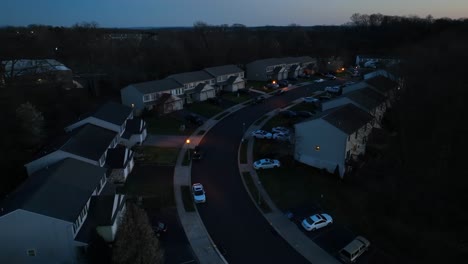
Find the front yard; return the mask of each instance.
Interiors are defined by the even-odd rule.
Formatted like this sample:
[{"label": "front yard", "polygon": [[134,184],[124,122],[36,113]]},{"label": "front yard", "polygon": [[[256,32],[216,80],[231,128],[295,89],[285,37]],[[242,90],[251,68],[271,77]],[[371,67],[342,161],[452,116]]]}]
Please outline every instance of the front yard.
[{"label": "front yard", "polygon": [[[154,134],[165,135],[191,135],[195,131],[195,127],[191,126],[186,126],[185,127],[186,123],[184,119],[174,113],[161,116],[149,116],[145,118],[146,124],[147,122],[147,127],[148,133]],[[182,126],[185,126],[184,130],[181,129]]]},{"label": "front yard", "polygon": [[206,118],[210,118],[215,115],[223,111],[225,109],[220,106],[216,105],[206,101],[202,102],[198,102],[190,104],[186,104],[184,107],[187,111],[195,113]]},{"label": "front yard", "polygon": [[177,158],[178,154],[180,150],[179,148],[168,148],[149,146],[139,146],[135,148],[135,159],[143,163],[149,163],[157,165],[175,165]]}]

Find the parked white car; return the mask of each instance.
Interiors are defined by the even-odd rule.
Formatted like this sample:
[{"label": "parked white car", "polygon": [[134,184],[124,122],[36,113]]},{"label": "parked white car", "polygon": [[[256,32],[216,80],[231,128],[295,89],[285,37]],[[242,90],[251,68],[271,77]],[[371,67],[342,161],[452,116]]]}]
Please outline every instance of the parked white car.
[{"label": "parked white car", "polygon": [[315,84],[316,83],[324,82],[326,80],[319,78],[321,79],[314,80]]},{"label": "parked white car", "polygon": [[192,191],[195,203],[205,203],[206,201],[206,197],[204,189],[202,184],[200,183],[194,183],[192,186]]},{"label": "parked white car", "polygon": [[257,130],[252,132],[252,136],[255,138],[262,139],[271,139],[272,137],[272,133],[268,132],[264,130]]},{"label": "parked white car", "polygon": [[303,102],[308,103],[316,103],[320,102],[320,100],[314,97],[304,97],[303,100]]},{"label": "parked white car", "polygon": [[288,133],[291,131],[288,128],[279,126],[277,127],[272,128],[272,132],[275,133]]},{"label": "parked white car", "polygon": [[325,87],[324,91],[331,93],[339,93],[341,90],[340,86],[327,86],[329,87]]},{"label": "parked white car", "polygon": [[262,160],[255,161],[253,165],[254,169],[263,169],[276,168],[280,167],[280,163],[278,160],[268,159],[260,159]]},{"label": "parked white car", "polygon": [[284,133],[278,132],[280,133],[274,133],[272,138],[276,140],[284,141],[288,141],[290,140],[290,136],[289,133]]},{"label": "parked white car", "polygon": [[302,225],[306,231],[314,231],[321,228],[329,225],[333,223],[333,220],[331,216],[327,214],[323,213],[324,214],[315,214],[309,217],[308,217],[302,221]]}]

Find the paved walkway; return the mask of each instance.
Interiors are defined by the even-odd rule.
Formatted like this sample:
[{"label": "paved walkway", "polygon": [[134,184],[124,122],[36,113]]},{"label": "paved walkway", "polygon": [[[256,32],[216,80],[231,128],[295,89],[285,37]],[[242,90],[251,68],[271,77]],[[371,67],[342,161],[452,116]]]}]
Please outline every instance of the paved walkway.
[{"label": "paved walkway", "polygon": [[[239,104],[228,109],[209,120],[195,131],[190,138],[192,144],[182,144],[182,149],[179,154],[174,172],[174,190],[177,209],[181,223],[199,263],[227,263],[209,235],[200,217],[196,208],[194,212],[186,212],[182,200],[181,186],[191,186],[191,166],[181,166],[187,149],[192,148],[197,145],[202,139],[203,135],[198,135],[199,131],[206,130],[205,135],[219,120],[214,119],[218,116],[220,116],[225,112],[234,112],[246,106]],[[289,220],[274,204],[261,184],[257,175],[251,164],[253,163],[252,158],[253,140],[249,140],[248,145],[247,164],[239,164],[239,168],[240,172],[249,171],[262,195],[272,210],[272,212],[263,215],[286,241],[301,254],[312,263],[340,263],[318,246],[309,238],[298,229],[296,225]],[[248,137],[251,131],[258,129],[261,125],[257,126],[253,125],[247,129],[244,137]],[[277,110],[268,113],[268,117],[262,124],[272,117]],[[257,202],[250,193],[249,193],[255,204]],[[299,98],[295,103],[301,102]]]}]

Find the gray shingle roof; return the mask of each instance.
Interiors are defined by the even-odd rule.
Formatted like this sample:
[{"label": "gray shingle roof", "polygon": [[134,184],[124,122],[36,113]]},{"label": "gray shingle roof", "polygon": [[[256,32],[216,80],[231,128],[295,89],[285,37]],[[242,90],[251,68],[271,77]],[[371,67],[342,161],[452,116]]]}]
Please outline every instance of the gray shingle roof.
[{"label": "gray shingle roof", "polygon": [[224,75],[242,72],[244,71],[238,67],[234,65],[223,65],[225,66],[220,66],[207,68],[203,69],[210,74],[216,77]]},{"label": "gray shingle roof", "polygon": [[87,124],[75,130],[74,131],[71,136],[59,149],[74,154],[97,161],[103,154],[109,146],[114,139],[117,134],[116,132],[106,129],[91,124]]},{"label": "gray shingle roof", "polygon": [[369,87],[367,87],[345,94],[344,96],[355,102],[363,107],[369,111],[373,110],[374,109],[380,105],[385,101],[386,97],[380,93],[374,90]]},{"label": "gray shingle roof", "polygon": [[254,61],[248,64],[251,64],[260,65],[265,67],[270,66],[279,65],[284,63],[281,59],[275,58],[270,58],[266,59],[263,59]]},{"label": "gray shingle roof", "polygon": [[398,83],[388,78],[381,75],[378,75],[378,76],[368,79],[365,82],[372,86],[378,90],[383,93],[385,93],[394,89],[398,86]]},{"label": "gray shingle roof", "polygon": [[158,80],[139,83],[128,85],[134,87],[139,91],[139,92],[143,94],[147,94],[172,90],[172,89],[183,88],[183,85],[172,79],[161,79],[163,80]]},{"label": "gray shingle roof", "polygon": [[341,107],[338,107],[325,116],[322,117],[322,119],[349,135],[352,134],[360,128],[371,121],[373,118],[370,114],[352,104],[347,104]]},{"label": "gray shingle roof", "polygon": [[99,186],[99,182],[106,172],[106,168],[102,168],[94,165],[71,158],[67,158],[53,165],[39,171],[30,176],[8,199],[2,207],[5,209],[3,213],[7,213],[18,209],[22,209],[44,215],[70,222],[74,222],[78,216],[95,189]]},{"label": "gray shingle roof", "polygon": [[173,79],[182,84],[183,84],[200,81],[204,81],[214,79],[214,77],[210,75],[210,74],[204,71],[195,71],[191,72],[188,72],[170,75],[167,78]]},{"label": "gray shingle roof", "polygon": [[92,114],[92,116],[97,118],[119,126],[121,126],[132,112],[133,110],[131,107],[123,105],[119,103],[113,102],[108,102],[100,107],[99,109]]}]

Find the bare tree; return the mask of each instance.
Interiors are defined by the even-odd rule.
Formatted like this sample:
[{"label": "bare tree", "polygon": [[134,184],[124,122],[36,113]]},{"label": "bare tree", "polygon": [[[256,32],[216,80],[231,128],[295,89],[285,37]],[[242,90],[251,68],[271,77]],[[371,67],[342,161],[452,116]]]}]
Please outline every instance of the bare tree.
[{"label": "bare tree", "polygon": [[131,203],[130,202],[127,206],[126,212],[120,226],[119,227],[116,240],[113,249],[112,262],[116,264],[156,264],[163,263],[164,259],[164,254],[155,235],[150,224],[148,216],[144,210]]}]

